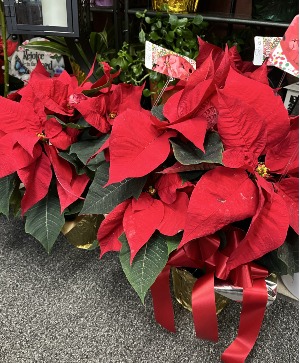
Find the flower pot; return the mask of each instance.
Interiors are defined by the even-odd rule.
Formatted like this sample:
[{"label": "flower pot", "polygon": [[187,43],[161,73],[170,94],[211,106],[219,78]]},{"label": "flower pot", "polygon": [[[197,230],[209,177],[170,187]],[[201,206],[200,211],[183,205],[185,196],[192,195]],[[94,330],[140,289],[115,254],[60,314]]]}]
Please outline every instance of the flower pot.
[{"label": "flower pot", "polygon": [[290,292],[293,295],[298,299],[299,299],[299,273],[295,273],[293,277],[289,275],[282,275],[281,278],[283,282],[286,287]]},{"label": "flower pot", "polygon": [[62,234],[65,236],[69,243],[78,248],[88,250],[93,249],[98,246],[97,237],[97,233],[100,224],[105,217],[102,215],[80,215],[82,216],[77,216],[74,220],[68,221],[65,223],[62,229]]},{"label": "flower pot", "polygon": [[152,4],[153,10],[160,11],[166,11],[175,13],[192,12],[197,12],[198,0],[152,0]]},{"label": "flower pot", "polygon": [[[182,306],[192,312],[192,304],[191,299],[193,286],[197,279],[188,271],[184,269],[174,268],[173,267],[172,272],[173,287],[175,298]],[[215,292],[216,313],[219,314],[229,302],[229,299]]]}]

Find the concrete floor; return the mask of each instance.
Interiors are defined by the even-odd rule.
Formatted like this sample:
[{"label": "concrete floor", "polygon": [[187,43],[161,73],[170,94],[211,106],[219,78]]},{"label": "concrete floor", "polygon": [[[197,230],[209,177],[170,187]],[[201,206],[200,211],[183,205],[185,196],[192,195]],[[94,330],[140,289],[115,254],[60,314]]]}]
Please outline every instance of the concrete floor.
[{"label": "concrete floor", "polygon": [[[49,256],[35,239],[25,234],[22,220],[9,220],[0,216],[0,363],[101,363],[197,363],[201,362],[214,363],[220,362],[221,354],[234,338],[237,332],[240,305],[232,302],[219,316],[219,340],[217,344],[197,339],[194,334],[191,313],[175,303],[175,310],[177,333],[170,333],[159,326],[154,319],[151,298],[148,294],[144,307],[128,283],[122,271],[116,254],[108,254],[99,260],[97,251],[86,251],[78,250],[69,245],[62,235]],[[290,363],[299,362],[299,315],[298,302],[279,295],[277,301],[268,308],[258,340],[246,362]]]}]

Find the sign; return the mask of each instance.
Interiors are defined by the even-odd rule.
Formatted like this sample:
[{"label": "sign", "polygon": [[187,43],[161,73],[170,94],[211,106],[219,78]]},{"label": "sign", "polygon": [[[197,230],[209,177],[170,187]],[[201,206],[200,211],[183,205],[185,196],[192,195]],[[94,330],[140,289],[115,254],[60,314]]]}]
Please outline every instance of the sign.
[{"label": "sign", "polygon": [[65,68],[64,60],[62,55],[38,50],[28,49],[24,46],[28,44],[33,41],[48,41],[43,38],[34,38],[29,41],[27,40],[20,45],[10,58],[10,68],[9,73],[13,76],[22,80],[22,81],[26,81],[30,77],[30,73],[33,71],[37,64],[39,59],[47,71],[53,76],[61,74]]}]

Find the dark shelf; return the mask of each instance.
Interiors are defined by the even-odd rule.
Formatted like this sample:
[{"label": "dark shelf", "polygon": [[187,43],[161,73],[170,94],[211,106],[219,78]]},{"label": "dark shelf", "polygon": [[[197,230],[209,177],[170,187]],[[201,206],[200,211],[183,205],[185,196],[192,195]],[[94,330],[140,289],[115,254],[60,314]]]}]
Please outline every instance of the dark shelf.
[{"label": "dark shelf", "polygon": [[91,5],[90,10],[92,12],[109,13],[113,13],[114,11],[113,7],[108,7],[94,6],[92,7]]},{"label": "dark shelf", "polygon": [[[203,14],[198,14],[203,16],[204,20],[214,22],[219,22],[235,24],[252,25],[274,27],[287,28],[289,25],[289,23],[276,22],[259,20],[248,18],[238,18],[235,16],[228,14],[205,14],[201,13]],[[196,17],[197,13],[180,13],[178,14],[173,14],[180,17],[184,17],[191,18]],[[138,11],[144,12],[144,9],[138,8],[133,9],[128,9],[128,14],[134,14]],[[156,15],[158,12],[151,10],[147,10],[147,14],[151,16]],[[168,16],[168,13],[160,13],[164,16]]]}]

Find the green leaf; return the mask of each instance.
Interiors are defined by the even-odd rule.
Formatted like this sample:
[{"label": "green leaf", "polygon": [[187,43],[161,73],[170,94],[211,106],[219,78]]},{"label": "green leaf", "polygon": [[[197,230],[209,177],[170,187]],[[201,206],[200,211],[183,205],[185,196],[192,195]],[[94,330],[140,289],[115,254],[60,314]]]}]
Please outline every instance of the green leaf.
[{"label": "green leaf", "polygon": [[175,157],[180,163],[184,165],[188,165],[204,163],[211,163],[222,164],[223,145],[220,138],[218,133],[212,132],[207,134],[204,144],[205,153],[199,149],[191,142],[176,141],[171,141]]},{"label": "green leaf", "polygon": [[63,124],[67,127],[80,130],[85,129],[89,127],[91,127],[91,125],[87,124],[89,125],[83,125],[85,126],[78,124],[80,123],[66,123],[68,124]]},{"label": "green leaf", "polygon": [[184,27],[186,26],[188,22],[188,18],[180,18],[179,20],[178,18],[177,26]]},{"label": "green leaf", "polygon": [[77,174],[80,175],[84,174],[85,173],[84,166],[78,159],[75,154],[71,154],[71,156],[68,152],[64,151],[60,151],[62,152],[59,152],[59,156],[66,160],[67,161],[74,166]]},{"label": "green leaf", "polygon": [[152,92],[148,89],[144,89],[143,92],[143,96],[145,97],[149,97],[153,94],[155,94],[155,92]]},{"label": "green leaf", "polygon": [[175,37],[174,31],[169,31],[166,36],[165,39],[167,42],[172,42],[174,39],[174,35]]},{"label": "green leaf", "polygon": [[180,233],[174,236],[170,236],[166,237],[166,240],[168,249],[168,253],[169,255],[174,251],[176,250],[182,238],[182,234],[180,231]]},{"label": "green leaf", "polygon": [[13,193],[15,187],[17,183],[17,181],[16,172],[5,177],[0,178],[0,196],[1,194],[0,203],[0,213],[4,214],[7,217],[9,217],[10,203],[10,199]]},{"label": "green leaf", "polygon": [[34,41],[29,44],[25,45],[25,48],[36,50],[44,51],[53,53],[57,53],[63,55],[73,58],[73,57],[69,49],[65,46],[61,44],[55,42],[47,41]]},{"label": "green leaf", "polygon": [[65,222],[64,216],[60,211],[60,205],[58,197],[49,193],[46,197],[36,204],[30,209],[27,211],[26,215],[25,232],[30,234],[38,240],[49,254]]},{"label": "green leaf", "polygon": [[166,119],[163,114],[163,109],[164,105],[158,105],[160,106],[156,106],[152,107],[151,112],[153,115],[161,121],[167,120]]},{"label": "green leaf", "polygon": [[80,212],[83,206],[84,201],[81,199],[79,199],[74,202],[68,207],[64,210],[65,219],[69,218],[65,216],[72,216],[76,215],[77,216]]},{"label": "green leaf", "polygon": [[93,166],[91,165],[96,165],[105,160],[103,152],[99,153],[95,158],[90,160],[90,161],[87,165],[87,163],[90,157],[95,154],[106,141],[108,139],[109,135],[110,134],[107,134],[95,140],[89,140],[79,141],[71,145],[69,153],[72,154],[76,154],[76,155],[82,163],[88,167]]},{"label": "green leaf", "polygon": [[196,25],[200,25],[203,21],[203,17],[200,15],[196,15],[193,19],[192,23]]},{"label": "green leaf", "polygon": [[125,235],[123,234],[120,238],[122,245],[119,257],[124,272],[128,280],[144,304],[144,299],[147,292],[165,266],[168,260],[168,249],[165,237],[158,233],[155,233],[150,239],[139,251],[135,257],[131,265],[130,264],[130,248]]},{"label": "green leaf", "polygon": [[177,27],[178,23],[178,17],[176,15],[170,14],[169,17],[169,21],[168,21],[172,28],[175,29],[173,28]]},{"label": "green leaf", "polygon": [[135,14],[137,18],[144,18],[145,16],[145,14],[147,10],[142,11],[144,12],[139,11],[138,10]]},{"label": "green leaf", "polygon": [[106,30],[105,29],[101,32],[91,32],[90,37],[90,43],[93,53],[102,53],[108,49],[108,38]]},{"label": "green leaf", "polygon": [[59,36],[46,36],[45,38],[56,43],[58,43],[64,46],[66,46],[66,42],[64,38]]},{"label": "green leaf", "polygon": [[204,171],[198,170],[200,171],[196,171],[180,172],[179,174],[183,182],[192,181],[197,181],[199,180],[201,176],[205,174],[206,170]]},{"label": "green leaf", "polygon": [[149,35],[150,39],[150,40],[154,41],[154,42],[162,38],[155,32],[153,30],[152,33],[151,31]]},{"label": "green leaf", "polygon": [[109,177],[109,164],[105,162],[100,165],[96,171],[96,174],[87,194],[81,214],[103,214],[111,212],[116,206],[125,200],[132,197],[132,196],[137,199],[142,191],[148,177],[138,178],[129,178],[119,183],[112,184],[104,188],[104,186],[107,182]]},{"label": "green leaf", "polygon": [[286,240],[284,244],[278,248],[277,254],[279,259],[286,265],[287,269],[287,274],[293,276],[294,273],[299,271],[299,236],[290,228],[288,232]]},{"label": "green leaf", "polygon": [[276,250],[270,252],[265,255],[258,260],[257,259],[257,263],[267,268],[270,273],[274,273],[278,275],[284,275],[288,274],[292,276],[294,273],[299,271],[299,237],[291,228],[288,230],[288,234],[286,240],[283,245]]},{"label": "green leaf", "polygon": [[141,29],[139,33],[139,40],[141,43],[145,43],[146,39],[145,37],[145,33],[143,29]]}]

